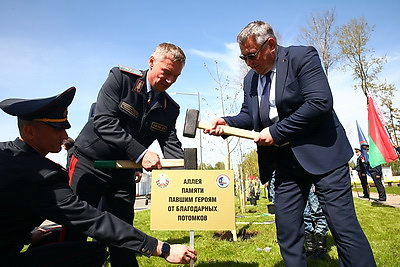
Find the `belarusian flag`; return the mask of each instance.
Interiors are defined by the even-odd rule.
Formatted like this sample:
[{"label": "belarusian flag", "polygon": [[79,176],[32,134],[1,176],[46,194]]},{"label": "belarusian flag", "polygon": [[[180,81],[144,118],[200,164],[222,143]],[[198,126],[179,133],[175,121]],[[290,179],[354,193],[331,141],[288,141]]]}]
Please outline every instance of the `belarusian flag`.
[{"label": "belarusian flag", "polygon": [[369,146],[364,134],[362,130],[357,121],[356,121],[358,133],[360,148],[361,151],[365,161],[368,162],[369,160],[368,152],[367,151],[366,146]]},{"label": "belarusian flag", "polygon": [[368,111],[369,133],[369,161],[372,168],[384,163],[388,163],[397,159],[397,155],[394,149],[393,145],[385,128],[385,123],[382,115],[379,108],[374,100],[370,94],[368,97]]}]

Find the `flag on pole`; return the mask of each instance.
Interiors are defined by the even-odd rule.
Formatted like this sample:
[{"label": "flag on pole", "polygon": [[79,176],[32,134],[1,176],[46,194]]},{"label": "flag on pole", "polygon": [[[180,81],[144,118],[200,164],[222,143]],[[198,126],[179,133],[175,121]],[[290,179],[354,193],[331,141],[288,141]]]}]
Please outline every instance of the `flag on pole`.
[{"label": "flag on pole", "polygon": [[366,147],[368,144],[367,140],[364,135],[362,130],[358,123],[358,121],[356,121],[358,133],[359,142],[361,151],[364,158],[365,162],[368,162],[369,160],[368,153],[366,149]]},{"label": "flag on pole", "polygon": [[369,93],[368,100],[368,113],[369,135],[369,158],[370,166],[373,168],[381,164],[386,163],[393,161],[397,159],[397,155],[390,139],[388,133],[385,128],[385,123],[382,114],[372,96]]}]

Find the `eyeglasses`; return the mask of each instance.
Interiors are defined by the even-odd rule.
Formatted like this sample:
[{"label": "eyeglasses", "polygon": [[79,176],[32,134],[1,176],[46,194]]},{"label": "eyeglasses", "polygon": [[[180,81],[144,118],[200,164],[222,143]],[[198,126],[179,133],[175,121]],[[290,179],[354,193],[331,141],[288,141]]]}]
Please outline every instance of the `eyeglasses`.
[{"label": "eyeglasses", "polygon": [[241,54],[239,57],[241,59],[245,61],[248,59],[251,60],[255,59],[255,58],[265,44],[269,39],[268,37],[268,39],[264,41],[264,42],[255,53],[253,53],[246,55]]}]

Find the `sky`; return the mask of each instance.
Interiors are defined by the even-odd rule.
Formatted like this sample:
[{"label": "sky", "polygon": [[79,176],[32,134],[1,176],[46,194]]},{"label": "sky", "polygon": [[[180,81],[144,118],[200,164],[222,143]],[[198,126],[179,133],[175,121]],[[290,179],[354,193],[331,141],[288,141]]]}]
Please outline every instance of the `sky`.
[{"label": "sky", "polygon": [[[78,89],[69,111],[69,120],[73,127],[67,133],[75,139],[87,120],[90,105],[96,100],[97,94],[110,69],[119,64],[143,70],[148,68],[148,58],[159,43],[168,42],[178,45],[183,49],[187,57],[185,67],[179,80],[167,90],[182,108],[177,123],[178,135],[184,147],[200,147],[199,133],[194,140],[182,136],[186,108],[198,109],[200,96],[200,115],[202,120],[209,120],[222,115],[216,76],[217,69],[222,81],[229,80],[231,85],[242,78],[238,56],[240,52],[236,40],[237,34],[251,21],[262,20],[271,24],[280,37],[279,44],[285,46],[302,44],[298,38],[301,27],[306,26],[311,16],[335,8],[336,16],[335,26],[346,24],[352,19],[364,16],[369,25],[376,25],[368,45],[375,50],[375,57],[386,56],[387,62],[378,78],[400,88],[400,35],[398,31],[400,2],[396,0],[386,0],[380,4],[370,0],[304,1],[288,0],[281,6],[279,2],[265,1],[250,2],[233,0],[227,1],[163,1],[155,0],[151,1],[53,0],[0,0],[0,100],[13,97],[24,98],[36,98],[57,95],[73,85]],[[347,132],[351,145],[358,146],[356,119],[367,136],[367,121],[366,100],[362,93],[353,89],[354,82],[351,70],[333,69],[328,76],[334,98],[334,108]],[[222,139],[201,134],[202,151],[202,162],[213,164],[224,160],[225,148]],[[15,117],[0,111],[0,141],[14,140],[18,135]],[[61,164],[65,164],[65,151],[48,156]],[[251,140],[241,141],[241,152],[256,148]],[[234,102],[238,107],[231,114],[237,114],[243,98],[241,92]],[[228,87],[225,95],[234,95],[234,89]],[[159,153],[158,145],[152,145],[150,149]]]}]

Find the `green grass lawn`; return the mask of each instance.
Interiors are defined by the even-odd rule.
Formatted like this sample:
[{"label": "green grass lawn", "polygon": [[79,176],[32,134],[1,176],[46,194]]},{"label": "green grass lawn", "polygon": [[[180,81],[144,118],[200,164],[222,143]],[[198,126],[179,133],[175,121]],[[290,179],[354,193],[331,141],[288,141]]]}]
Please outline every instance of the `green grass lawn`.
[{"label": "green grass lawn", "polygon": [[[386,193],[389,194],[393,194],[400,195],[400,186],[392,186],[390,187],[386,186],[385,189]],[[372,187],[373,184],[370,184],[370,192],[377,192],[376,187]],[[357,185],[357,189],[360,194],[362,193],[362,189],[361,185]],[[353,191],[355,191],[354,185],[353,187]]]},{"label": "green grass lawn", "polygon": [[[236,210],[236,220],[237,232],[246,233],[246,239],[239,238],[236,242],[221,239],[213,236],[222,233],[211,231],[195,231],[195,247],[198,252],[198,260],[194,266],[214,266],[218,267],[235,266],[247,267],[266,266],[284,266],[276,239],[274,216],[267,214],[266,206],[269,201],[265,198],[261,198],[255,206],[246,206],[246,213],[241,214],[238,206]],[[356,210],[360,222],[369,240],[375,255],[377,266],[400,266],[400,237],[398,233],[400,229],[400,209],[389,207],[376,203],[355,199]],[[135,213],[135,227],[161,240],[171,243],[180,243],[189,244],[189,231],[149,231],[150,210]],[[328,256],[324,261],[314,260],[308,260],[309,266],[339,266],[337,251],[332,236],[328,233]],[[143,256],[138,256],[139,266],[172,266],[162,259],[155,257],[148,258]],[[400,194],[400,187],[388,187],[386,192]],[[271,248],[270,252],[260,251],[256,248]]]}]

